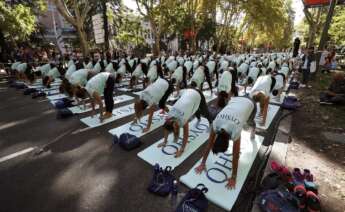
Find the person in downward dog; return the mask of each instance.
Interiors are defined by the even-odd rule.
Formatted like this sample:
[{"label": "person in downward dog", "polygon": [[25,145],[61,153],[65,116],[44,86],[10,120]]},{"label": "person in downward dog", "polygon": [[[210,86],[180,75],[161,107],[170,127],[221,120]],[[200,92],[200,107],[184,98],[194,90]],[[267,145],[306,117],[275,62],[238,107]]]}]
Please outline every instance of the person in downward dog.
[{"label": "person in downward dog", "polygon": [[175,157],[180,157],[183,153],[188,142],[189,132],[189,122],[195,114],[198,120],[197,125],[201,120],[201,114],[209,121],[210,125],[212,121],[208,110],[206,101],[204,95],[199,90],[193,89],[187,89],[181,92],[181,97],[177,101],[172,107],[170,111],[168,112],[168,116],[166,121],[164,125],[164,139],[163,143],[159,144],[158,147],[163,147],[167,145],[169,133],[173,132],[174,136],[174,142],[177,142],[179,137],[181,126],[183,129],[183,136],[182,145],[180,149],[176,153]]},{"label": "person in downward dog", "polygon": [[260,123],[260,125],[264,126],[266,124],[266,120],[268,111],[268,107],[270,98],[270,94],[275,86],[276,82],[275,78],[273,76],[269,75],[264,75],[266,76],[260,76],[256,81],[249,94],[250,98],[252,98],[255,102],[259,102],[260,104],[260,116],[262,119]]},{"label": "person in downward dog", "polygon": [[226,187],[230,189],[235,188],[239,160],[240,154],[241,138],[241,134],[243,127],[247,124],[252,127],[251,134],[251,139],[255,139],[255,121],[254,121],[256,113],[256,103],[249,98],[244,96],[242,97],[233,97],[229,102],[225,108],[218,114],[212,124],[212,128],[209,137],[209,141],[207,146],[204,152],[201,164],[196,167],[195,171],[199,174],[206,170],[206,162],[211,149],[214,154],[222,153],[227,151],[229,146],[229,141],[232,140],[233,142],[232,159],[232,176],[228,180]]},{"label": "person in downward dog", "polygon": [[193,88],[200,89],[198,90],[202,91],[204,82],[206,77],[207,84],[208,83],[211,94],[213,89],[211,80],[209,72],[207,67],[205,66],[199,66],[194,73],[191,79],[191,81],[190,86]]},{"label": "person in downward dog", "polygon": [[[92,109],[93,116],[95,113],[95,104],[98,104],[100,109],[100,122],[103,122],[103,120],[111,117],[112,116],[112,112],[114,105],[113,94],[115,82],[115,76],[112,74],[108,72],[101,72],[96,75],[89,80],[86,84],[85,89],[91,101]],[[104,111],[102,99],[101,95],[104,95],[105,107],[105,113]]]},{"label": "person in downward dog", "polygon": [[140,119],[142,116],[145,109],[148,108],[148,113],[149,115],[146,128],[144,130],[143,128],[143,133],[148,132],[150,129],[152,122],[153,115],[155,110],[155,107],[158,106],[159,108],[168,112],[168,108],[166,106],[166,101],[173,91],[173,84],[168,82],[167,80],[162,78],[158,78],[155,82],[150,85],[142,92],[139,100],[135,102],[134,107],[135,111],[135,115],[133,123],[137,123]]}]

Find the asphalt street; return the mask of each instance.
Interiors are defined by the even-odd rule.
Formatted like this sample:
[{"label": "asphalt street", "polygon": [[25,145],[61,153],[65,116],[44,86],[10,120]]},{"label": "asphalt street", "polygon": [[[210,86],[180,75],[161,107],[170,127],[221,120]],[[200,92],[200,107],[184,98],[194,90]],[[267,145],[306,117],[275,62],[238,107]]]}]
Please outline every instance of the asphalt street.
[{"label": "asphalt street", "polygon": [[[1,85],[0,90],[0,158],[30,148],[35,148],[30,152],[0,163],[0,212],[82,212],[86,211],[99,212],[134,212],[138,211],[157,212],[172,211],[169,198],[164,198],[153,195],[146,190],[152,175],[152,166],[137,157],[137,153],[163,137],[161,128],[147,135],[142,138],[143,144],[140,148],[127,152],[117,147],[110,149],[112,137],[108,130],[122,125],[130,121],[132,116],[96,128],[88,129],[84,124],[80,122],[80,118],[87,117],[90,113],[81,114],[66,120],[57,120],[55,108],[45,99],[33,99],[29,96],[23,96],[23,91]],[[267,148],[263,145],[250,171],[249,176],[232,211],[248,211],[251,206],[256,182],[260,181],[261,170],[264,163],[263,155]],[[176,177],[183,175],[199,160],[205,147],[206,142],[174,171]],[[265,135],[264,145],[270,143],[275,134],[274,126],[280,112]],[[224,210],[210,203],[209,212]],[[179,188],[183,191],[189,190],[182,183]],[[119,107],[134,102],[130,101],[115,106]],[[35,155],[40,149],[44,150],[41,154]]]}]

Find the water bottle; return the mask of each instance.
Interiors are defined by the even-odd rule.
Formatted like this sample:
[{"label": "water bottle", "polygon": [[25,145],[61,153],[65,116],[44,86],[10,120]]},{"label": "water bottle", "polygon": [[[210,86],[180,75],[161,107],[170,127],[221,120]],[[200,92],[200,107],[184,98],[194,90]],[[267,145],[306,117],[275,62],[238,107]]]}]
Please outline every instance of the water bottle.
[{"label": "water bottle", "polygon": [[174,179],[173,186],[171,194],[171,204],[172,208],[174,208],[175,210],[177,202],[178,186],[178,182],[175,180]]}]

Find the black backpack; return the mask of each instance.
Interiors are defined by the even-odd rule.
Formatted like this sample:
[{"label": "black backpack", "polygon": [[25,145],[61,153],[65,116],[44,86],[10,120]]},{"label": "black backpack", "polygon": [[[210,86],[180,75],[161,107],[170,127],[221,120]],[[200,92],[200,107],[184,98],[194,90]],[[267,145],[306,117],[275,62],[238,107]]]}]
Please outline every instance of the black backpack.
[{"label": "black backpack", "polygon": [[113,144],[119,143],[119,146],[124,149],[128,151],[138,148],[142,143],[140,139],[133,135],[128,133],[122,133],[119,138],[115,135],[113,138]]},{"label": "black backpack", "polygon": [[203,212],[207,211],[208,207],[208,201],[205,195],[208,191],[204,184],[198,184],[196,187],[188,191],[177,207],[176,212]]}]

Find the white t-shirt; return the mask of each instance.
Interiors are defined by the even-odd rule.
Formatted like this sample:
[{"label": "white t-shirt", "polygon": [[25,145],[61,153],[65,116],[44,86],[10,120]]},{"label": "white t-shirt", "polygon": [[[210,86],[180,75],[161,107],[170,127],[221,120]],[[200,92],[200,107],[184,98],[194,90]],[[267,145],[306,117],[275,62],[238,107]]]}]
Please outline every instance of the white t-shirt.
[{"label": "white t-shirt", "polygon": [[70,76],[69,82],[73,85],[77,86],[78,85],[83,87],[85,86],[87,82],[87,78],[89,71],[88,69],[80,69],[76,71]]},{"label": "white t-shirt", "polygon": [[177,83],[181,82],[183,79],[183,67],[181,66],[179,66],[174,72],[172,75],[172,79],[176,79]]},{"label": "white t-shirt", "polygon": [[18,72],[23,73],[26,71],[27,67],[27,63],[20,63],[19,66],[18,64],[16,68]]},{"label": "white t-shirt", "polygon": [[188,89],[181,91],[181,96],[177,101],[172,107],[168,114],[168,117],[172,117],[176,118],[181,127],[190,120],[190,119],[195,113],[198,109],[200,105],[201,99],[199,92],[193,89]]},{"label": "white t-shirt", "polygon": [[65,78],[68,80],[69,80],[71,76],[76,70],[76,66],[73,64],[69,66],[65,74]]},{"label": "white t-shirt", "polygon": [[94,67],[93,69],[98,73],[99,72],[102,70],[100,63],[101,62],[97,62]]},{"label": "white t-shirt", "polygon": [[51,70],[51,65],[49,63],[44,65],[43,65],[39,67],[37,71],[40,71],[43,77],[44,76],[49,72],[50,68]]},{"label": "white t-shirt", "polygon": [[245,63],[243,63],[238,67],[237,71],[238,69],[238,73],[241,73],[246,76],[247,74],[247,70],[248,72],[249,65]]},{"label": "white t-shirt", "polygon": [[13,70],[16,70],[18,65],[22,62],[14,62],[11,66],[12,71]]},{"label": "white t-shirt", "polygon": [[206,65],[208,68],[211,75],[214,71],[216,66],[216,62],[214,61],[208,61]]},{"label": "white t-shirt", "polygon": [[243,97],[233,97],[229,102],[225,108],[218,114],[213,122],[213,130],[217,132],[221,132],[221,129],[225,130],[231,136],[231,140],[235,141],[240,138],[242,129],[247,122],[254,109],[254,103],[250,99]]},{"label": "white t-shirt", "polygon": [[148,86],[141,94],[140,99],[144,100],[149,106],[156,105],[157,105],[169,87],[169,83],[165,80],[161,78],[158,78],[155,82]]},{"label": "white t-shirt", "polygon": [[232,85],[232,74],[228,71],[224,71],[221,76],[220,81],[219,79],[218,92],[222,91],[226,91],[224,92],[229,93],[231,91]]},{"label": "white t-shirt", "polygon": [[179,65],[183,65],[184,63],[184,58],[182,57],[178,57],[177,60]]},{"label": "white t-shirt", "polygon": [[186,61],[184,64],[184,66],[186,67],[188,74],[190,72],[193,66],[193,62],[191,61]]},{"label": "white t-shirt", "polygon": [[106,72],[113,73],[114,75],[115,71],[113,65],[114,64],[110,62],[106,67],[105,70]]},{"label": "white t-shirt", "polygon": [[194,73],[191,79],[191,82],[195,82],[197,84],[197,88],[199,88],[204,81],[205,80],[205,76],[204,69],[203,67],[199,67]]},{"label": "white t-shirt", "polygon": [[256,81],[250,92],[250,96],[252,99],[254,95],[260,92],[264,94],[265,96],[269,96],[270,94],[270,92],[272,81],[271,75],[266,75],[264,76],[260,76]]},{"label": "white t-shirt", "polygon": [[224,59],[221,63],[219,70],[221,70],[226,71],[229,65],[229,62],[225,60]]},{"label": "white t-shirt", "polygon": [[68,68],[73,65],[74,65],[74,61],[73,60],[69,60],[68,64],[67,65]]},{"label": "white t-shirt", "polygon": [[273,61],[271,61],[268,66],[270,68],[273,70],[275,70],[276,67],[276,63]]},{"label": "white t-shirt", "polygon": [[248,75],[249,78],[250,76],[253,80],[254,83],[259,76],[258,75],[260,71],[260,69],[256,67],[251,67],[253,68],[250,68]]},{"label": "white t-shirt", "polygon": [[279,90],[283,88],[284,86],[284,77],[281,75],[279,74],[274,76],[276,80],[276,82],[274,88],[274,89]]},{"label": "white t-shirt", "polygon": [[193,70],[197,70],[197,69],[199,66],[200,62],[197,60],[195,60],[193,64]]},{"label": "white t-shirt", "polygon": [[175,60],[171,61],[171,62],[167,64],[167,68],[169,69],[170,72],[176,71],[174,70],[177,68],[178,62]]},{"label": "white t-shirt", "polygon": [[85,65],[84,63],[84,68],[88,69],[92,69],[93,67],[93,65],[91,61],[89,63]]},{"label": "white t-shirt", "polygon": [[150,82],[152,83],[157,79],[158,75],[157,70],[157,66],[155,65],[151,67],[150,66],[149,72],[148,70],[147,76]]},{"label": "white t-shirt", "polygon": [[323,65],[321,66],[325,65],[326,61],[326,57],[328,56],[329,52],[326,50],[322,52],[320,59],[319,65]]},{"label": "white t-shirt", "polygon": [[126,74],[126,65],[125,64],[121,64],[117,71],[117,74],[123,75],[122,76]]},{"label": "white t-shirt", "polygon": [[61,75],[57,68],[55,66],[53,69],[49,70],[49,73],[48,71],[47,76],[52,77],[54,79],[55,79],[61,76]]},{"label": "white t-shirt", "polygon": [[289,72],[289,68],[285,66],[284,66],[277,72],[280,73],[284,74],[285,77],[287,77]]},{"label": "white t-shirt", "polygon": [[92,96],[94,93],[95,92],[101,95],[105,92],[104,91],[106,85],[106,81],[107,81],[110,74],[109,72],[102,72],[100,73],[99,73],[90,79],[86,84],[85,88],[90,95]]},{"label": "white t-shirt", "polygon": [[138,64],[136,68],[132,74],[134,76],[138,78],[141,78],[144,74],[142,70],[142,65],[140,64]]}]

